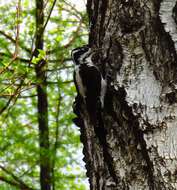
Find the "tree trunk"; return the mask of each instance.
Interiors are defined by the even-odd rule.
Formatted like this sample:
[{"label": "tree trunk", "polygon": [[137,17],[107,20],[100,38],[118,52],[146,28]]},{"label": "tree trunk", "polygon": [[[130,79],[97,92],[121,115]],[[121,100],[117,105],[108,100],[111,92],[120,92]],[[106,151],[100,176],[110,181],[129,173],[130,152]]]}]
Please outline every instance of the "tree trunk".
[{"label": "tree trunk", "polygon": [[[40,161],[40,182],[41,190],[50,190],[51,188],[51,165],[49,141],[49,136],[48,115],[48,108],[47,91],[46,70],[46,62],[44,59],[40,59],[37,64],[35,68],[37,81],[37,98],[38,104],[37,102],[38,114],[39,138],[40,154],[39,163]],[[44,5],[43,0],[36,0],[36,38],[34,56],[38,58],[39,52],[39,50],[43,50],[44,42],[43,36],[44,30]]]},{"label": "tree trunk", "polygon": [[77,98],[75,112],[78,117],[75,121],[81,130],[81,139],[84,145],[84,162],[85,160],[91,190],[129,190],[164,190],[162,189],[172,190],[177,189],[177,117],[177,74],[176,43],[177,35],[175,23],[176,21],[176,7],[173,0],[165,0],[162,2],[159,0],[99,0],[88,0],[87,9],[91,28],[89,38],[89,44],[92,49],[102,48],[94,57],[93,61],[98,67],[107,80],[107,90],[104,108],[100,113],[102,122],[96,123],[91,122],[84,103]]}]

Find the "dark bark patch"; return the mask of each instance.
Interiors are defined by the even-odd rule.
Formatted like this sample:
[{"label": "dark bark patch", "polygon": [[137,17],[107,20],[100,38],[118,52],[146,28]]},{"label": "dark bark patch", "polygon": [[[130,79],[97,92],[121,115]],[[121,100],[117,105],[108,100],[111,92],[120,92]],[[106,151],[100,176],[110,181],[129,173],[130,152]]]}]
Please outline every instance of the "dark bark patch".
[{"label": "dark bark patch", "polygon": [[169,92],[171,93],[167,93],[166,96],[167,101],[171,106],[173,103],[177,103],[177,96],[176,92]]},{"label": "dark bark patch", "polygon": [[158,16],[152,20],[151,25],[146,27],[145,30],[141,31],[140,33],[142,41],[142,47],[144,50],[146,58],[150,64],[153,68],[153,72],[156,79],[164,83],[164,84],[168,84],[171,80],[175,81],[177,76],[177,57],[175,49],[174,44],[169,33],[166,33],[162,24],[160,20],[159,16]]},{"label": "dark bark patch", "polygon": [[107,61],[110,67],[111,68],[117,72],[118,71],[119,71],[122,65],[123,55],[123,50],[119,42],[115,39],[113,40],[111,40],[109,52],[109,59],[107,59]]},{"label": "dark bark patch", "polygon": [[124,1],[122,1],[122,7],[121,7],[119,16],[120,22],[120,26],[123,33],[131,33],[136,31],[140,29],[144,24],[144,18],[145,14],[143,9],[141,7],[139,3],[131,0],[130,0],[126,2]]},{"label": "dark bark patch", "polygon": [[101,45],[103,42],[104,32],[105,34],[104,24],[106,13],[108,2],[108,0],[104,0],[103,2],[102,0],[101,9],[100,7],[101,13],[101,18],[99,32],[99,44]]},{"label": "dark bark patch", "polygon": [[[99,6],[99,1],[95,0],[88,0],[87,5],[87,10],[89,18],[90,31],[91,31],[89,38],[89,44],[91,47],[94,43],[94,35],[93,37],[94,33],[99,33],[99,32],[96,26],[98,20]],[[94,4],[94,10],[93,12],[92,7]]]},{"label": "dark bark patch", "polygon": [[[133,132],[135,142],[135,145],[140,145],[141,149],[140,149],[142,157],[144,160],[146,164],[144,167],[144,173],[147,173],[148,175],[148,180],[150,189],[154,189],[154,183],[153,166],[152,162],[150,159],[146,145],[146,141],[144,139],[144,134],[142,130],[141,131],[139,123],[138,116],[134,116],[133,111],[132,113],[132,108],[129,106],[128,105],[126,101],[126,92],[124,88],[125,87],[120,87],[116,94],[121,107],[120,110],[121,113],[126,113],[126,117],[129,120],[126,120],[127,124],[131,129],[132,130],[128,132],[130,133]],[[124,124],[125,126],[125,121],[122,121],[126,118],[124,117],[122,115],[122,118],[119,118],[119,122],[123,128]],[[127,143],[128,137],[127,138],[123,143],[122,145],[124,150],[125,151],[125,147]],[[124,151],[124,155],[126,155],[126,151],[125,153]],[[123,136],[119,138],[121,138],[124,136],[122,135]],[[123,130],[125,129],[120,129]],[[133,140],[132,138],[131,141]]]},{"label": "dark bark patch", "polygon": [[175,5],[175,6],[172,11],[172,16],[176,24],[177,24],[177,1]]}]

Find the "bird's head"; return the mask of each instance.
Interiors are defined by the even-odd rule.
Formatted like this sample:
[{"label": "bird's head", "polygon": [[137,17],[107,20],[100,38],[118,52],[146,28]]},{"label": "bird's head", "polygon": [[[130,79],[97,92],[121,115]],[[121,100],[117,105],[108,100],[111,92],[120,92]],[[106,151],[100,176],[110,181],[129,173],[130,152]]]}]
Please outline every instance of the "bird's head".
[{"label": "bird's head", "polygon": [[72,59],[76,65],[82,64],[82,61],[91,55],[91,49],[88,45],[84,45],[86,46],[79,47],[72,50],[71,55]]}]

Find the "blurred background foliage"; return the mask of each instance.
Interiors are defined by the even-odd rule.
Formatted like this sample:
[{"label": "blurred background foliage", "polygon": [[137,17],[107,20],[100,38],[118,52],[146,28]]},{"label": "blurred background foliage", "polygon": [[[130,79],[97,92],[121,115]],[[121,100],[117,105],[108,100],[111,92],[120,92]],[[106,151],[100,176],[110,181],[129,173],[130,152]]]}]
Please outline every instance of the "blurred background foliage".
[{"label": "blurred background foliage", "polygon": [[35,17],[36,7],[34,0],[0,0],[0,190],[9,190],[22,189],[26,184],[26,189],[40,189],[39,166],[39,145],[38,132],[36,87],[37,81],[35,73],[35,65],[41,59],[45,59],[47,63],[46,74],[47,72],[47,90],[49,118],[49,129],[50,151],[43,153],[50,154],[52,169],[52,189],[61,190],[86,190],[88,188],[84,165],[82,161],[82,147],[79,136],[79,130],[73,125],[72,120],[74,116],[72,112],[72,105],[75,94],[75,89],[72,76],[73,70],[73,65],[70,56],[70,51],[74,48],[82,45],[87,42],[88,23],[85,8],[85,4],[84,0],[62,0],[54,2],[54,0],[44,0],[44,11],[45,21],[48,21],[44,33],[44,49],[39,51],[38,57],[33,56],[35,36],[36,32],[35,23]]}]

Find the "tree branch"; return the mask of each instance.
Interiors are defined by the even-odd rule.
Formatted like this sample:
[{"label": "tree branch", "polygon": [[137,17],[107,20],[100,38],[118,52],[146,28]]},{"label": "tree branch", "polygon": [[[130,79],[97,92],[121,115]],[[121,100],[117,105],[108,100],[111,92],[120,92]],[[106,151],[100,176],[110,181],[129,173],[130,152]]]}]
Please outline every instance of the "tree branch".
[{"label": "tree branch", "polygon": [[[9,35],[4,32],[5,31],[0,30],[0,34],[4,36],[5,38],[9,40],[14,44],[16,44],[16,40],[14,39]],[[21,44],[19,44],[20,47],[26,51],[26,52],[31,53],[30,49],[27,48]]]},{"label": "tree branch", "polygon": [[0,176],[0,181],[6,182],[7,183],[18,188],[21,188],[21,185],[20,187],[19,183],[12,181],[8,179],[3,176]]},{"label": "tree branch", "polygon": [[53,10],[56,3],[56,0],[54,0],[54,1],[50,10],[49,14],[43,27],[43,31],[44,31],[46,27],[51,16]]},{"label": "tree branch", "polygon": [[16,97],[18,95],[19,91],[20,90],[22,85],[23,85],[24,81],[24,77],[23,80],[22,78],[20,84],[15,91],[15,94],[14,92],[13,96],[10,97],[5,106],[0,109],[0,115],[8,108],[10,104],[14,97]]},{"label": "tree branch", "polygon": [[17,23],[16,28],[16,32],[15,45],[15,49],[14,53],[13,58],[16,59],[19,53],[19,41],[20,27],[20,21],[21,7],[21,0],[18,0],[18,4],[16,8],[17,12],[16,15],[16,23],[17,21],[16,25]]},{"label": "tree branch", "polygon": [[[11,172],[1,165],[0,164],[0,169],[2,169],[2,171],[3,171],[7,174],[11,176],[16,182],[10,181],[9,182],[11,182],[11,186],[13,182],[14,186],[16,184],[17,185],[22,189],[26,188],[26,190],[33,190],[35,189],[31,188],[20,179],[15,175]],[[7,183],[8,181],[9,180],[6,181]]]}]

